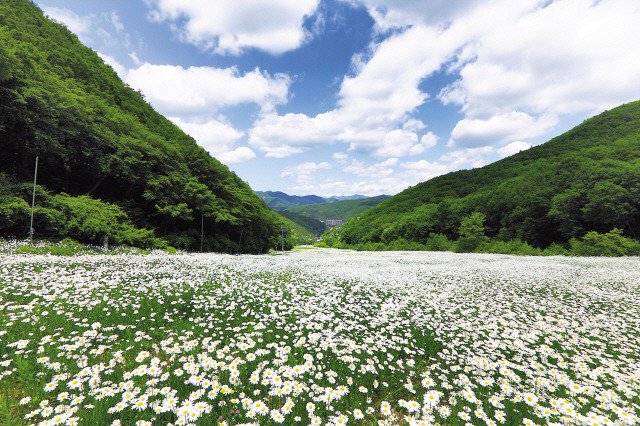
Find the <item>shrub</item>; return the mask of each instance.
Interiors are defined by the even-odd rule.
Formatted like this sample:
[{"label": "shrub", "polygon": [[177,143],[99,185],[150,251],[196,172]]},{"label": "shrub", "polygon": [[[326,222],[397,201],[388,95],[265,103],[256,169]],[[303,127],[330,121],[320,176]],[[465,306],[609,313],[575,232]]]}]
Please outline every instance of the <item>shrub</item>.
[{"label": "shrub", "polygon": [[621,230],[615,228],[611,231],[603,234],[593,231],[588,233],[580,240],[574,238],[570,242],[571,250],[571,254],[581,256],[607,256],[611,257],[615,256],[636,255],[640,255],[640,242],[624,237]]},{"label": "shrub", "polygon": [[451,241],[448,237],[443,234],[436,233],[434,234],[430,234],[425,243],[425,249],[429,251],[455,251],[456,246],[455,242]]},{"label": "shrub", "polygon": [[541,255],[541,250],[530,245],[522,240],[514,239],[507,241],[503,241],[495,239],[485,242],[476,249],[477,252],[507,254],[530,255]]},{"label": "shrub", "polygon": [[564,246],[555,243],[550,245],[550,246],[543,250],[541,254],[545,256],[552,256],[561,255],[565,256],[570,254],[569,250],[567,250]]},{"label": "shrub", "polygon": [[484,222],[486,218],[484,214],[477,212],[473,212],[472,214],[462,219],[459,229],[460,237],[457,242],[457,251],[462,252],[472,252],[479,248],[483,244],[489,241],[488,237],[484,233],[485,229]]}]

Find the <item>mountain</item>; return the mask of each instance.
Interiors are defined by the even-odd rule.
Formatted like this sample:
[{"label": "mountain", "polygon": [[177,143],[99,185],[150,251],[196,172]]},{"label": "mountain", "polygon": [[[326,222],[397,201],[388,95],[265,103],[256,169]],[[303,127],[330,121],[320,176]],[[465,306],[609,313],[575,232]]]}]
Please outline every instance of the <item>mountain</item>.
[{"label": "mountain", "polygon": [[210,155],[191,138],[147,104],[142,95],[124,84],[94,51],[81,44],[76,36],[63,26],[48,20],[37,6],[26,0],[3,0],[0,4],[0,154],[0,235],[26,236],[31,196],[28,182],[33,180],[34,160],[39,155],[38,189],[35,225],[37,236],[56,238],[69,235],[94,242],[98,239],[111,236],[116,241],[133,241],[154,233],[175,246],[190,249],[199,248],[201,225],[204,230],[204,249],[210,250],[259,253],[273,247],[283,223],[238,176]]},{"label": "mountain", "polygon": [[283,210],[290,207],[303,205],[317,203],[322,203],[326,201],[323,197],[312,195],[301,196],[289,195],[279,191],[256,191],[259,197],[270,207],[275,210]]},{"label": "mountain", "polygon": [[310,204],[302,206],[287,208],[286,212],[293,213],[313,218],[319,220],[335,219],[340,220],[346,220],[365,211],[366,210],[377,205],[390,197],[387,195],[381,195],[376,197],[352,199],[318,204]]},{"label": "mountain", "polygon": [[299,214],[286,210],[282,210],[277,212],[277,213],[295,223],[299,226],[304,228],[308,233],[317,237],[318,236],[322,235],[326,228],[324,223],[317,219],[303,215]]},{"label": "mountain", "polygon": [[355,200],[369,198],[358,194],[346,196],[334,196],[325,198],[320,196],[314,195],[297,196],[288,194],[278,191],[256,191],[259,197],[263,199],[268,206],[275,210],[282,210],[297,206],[312,204],[326,203],[347,200]]},{"label": "mountain", "polygon": [[503,240],[519,239],[541,248],[555,242],[560,243],[583,236],[589,231],[606,232],[614,228],[621,229],[628,237],[640,238],[640,100],[605,112],[587,120],[573,129],[545,143],[478,169],[458,171],[441,176],[409,188],[361,214],[358,221],[351,219],[341,228],[340,237],[343,242],[351,244],[374,242],[388,243],[402,239],[423,243],[431,234],[444,234],[451,238],[458,238],[461,219],[477,211],[485,216],[486,235]]},{"label": "mountain", "polygon": [[326,198],[326,202],[331,202],[347,200],[356,200],[360,199],[369,198],[368,196],[357,194],[353,194],[355,195],[343,196],[333,196]]}]

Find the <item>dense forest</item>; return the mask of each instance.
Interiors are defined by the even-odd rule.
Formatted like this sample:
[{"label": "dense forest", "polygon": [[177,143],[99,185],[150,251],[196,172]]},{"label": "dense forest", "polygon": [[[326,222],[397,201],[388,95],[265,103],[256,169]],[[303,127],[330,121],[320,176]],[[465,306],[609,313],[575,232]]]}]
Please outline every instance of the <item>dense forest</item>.
[{"label": "dense forest", "polygon": [[407,189],[360,215],[360,220],[351,219],[345,225],[328,236],[345,244],[377,244],[382,247],[403,246],[398,242],[421,243],[462,239],[475,235],[503,242],[514,241],[541,248],[570,241],[613,231],[610,237],[615,241],[625,237],[637,240],[640,236],[640,100],[618,107],[587,120],[573,129],[545,143],[478,169],[459,171],[435,178]]},{"label": "dense forest", "polygon": [[200,230],[204,227],[204,250],[260,253],[276,245],[283,222],[247,185],[224,165],[212,157],[190,137],[150,107],[141,94],[123,84],[114,71],[92,50],[82,45],[76,36],[63,26],[48,20],[36,6],[27,0],[3,0],[0,4],[0,193],[0,236],[27,236],[29,228],[30,182],[33,178],[35,157],[39,157],[38,189],[34,227],[38,238],[74,237],[87,242],[95,242],[106,236],[117,242],[136,244],[160,244],[164,241],[181,248],[194,249],[200,247]]},{"label": "dense forest", "polygon": [[313,218],[319,220],[333,219],[340,220],[346,220],[368,209],[377,205],[389,197],[388,195],[380,195],[380,196],[358,199],[344,200],[326,203],[314,204],[309,204],[301,206],[286,208],[286,212],[293,213]]},{"label": "dense forest", "polygon": [[296,196],[287,194],[280,191],[258,191],[256,192],[268,206],[275,210],[283,210],[292,207],[315,203],[323,203],[328,201],[325,198],[315,195]]},{"label": "dense forest", "polygon": [[319,220],[308,216],[292,212],[288,210],[281,210],[277,213],[297,224],[307,230],[308,233],[314,236],[320,236],[325,230],[325,224]]}]

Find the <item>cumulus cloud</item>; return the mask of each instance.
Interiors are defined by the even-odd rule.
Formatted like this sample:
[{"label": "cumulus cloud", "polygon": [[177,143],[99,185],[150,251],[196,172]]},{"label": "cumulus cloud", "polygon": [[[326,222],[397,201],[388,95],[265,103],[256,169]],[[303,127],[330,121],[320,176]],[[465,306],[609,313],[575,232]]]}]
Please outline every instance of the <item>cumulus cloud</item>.
[{"label": "cumulus cloud", "polygon": [[[444,45],[438,43],[440,36],[439,30],[425,27],[415,27],[393,36],[372,47],[372,57],[361,67],[356,75],[344,77],[338,96],[337,108],[311,117],[304,114],[292,113],[281,115],[271,112],[261,117],[250,131],[250,144],[270,156],[285,156],[308,149],[312,146],[340,142],[348,144],[350,150],[370,152],[379,157],[398,157],[421,152],[427,147],[421,143],[419,132],[424,129],[424,123],[410,116],[429,96],[419,89],[420,82],[428,75],[439,69],[442,63],[450,58],[453,53]],[[432,136],[424,140],[428,145]],[[425,44],[430,47],[427,52],[424,48]],[[423,54],[415,54],[421,50]]]},{"label": "cumulus cloud", "polygon": [[[436,142],[433,134],[422,135],[423,129],[412,114],[433,95],[445,105],[457,105],[464,116],[453,129],[448,145],[463,148],[504,145],[515,140],[527,140],[551,134],[564,114],[583,114],[587,116],[612,106],[640,97],[640,25],[640,4],[632,0],[569,0],[565,1],[525,0],[516,2],[505,0],[469,1],[421,4],[406,1],[352,0],[351,3],[364,3],[381,29],[397,28],[391,36],[372,46],[369,53],[354,56],[355,75],[345,77],[341,84],[336,108],[314,116],[293,113],[282,115],[271,112],[261,117],[250,131],[250,144],[270,156],[284,157],[322,144],[345,143],[352,150],[370,152],[381,157],[420,154]],[[419,88],[423,80],[443,69],[458,79],[438,93],[426,93]]]},{"label": "cumulus cloud", "polygon": [[392,175],[394,171],[393,167],[398,163],[398,158],[391,158],[387,160],[370,165],[366,165],[362,161],[354,160],[348,165],[342,168],[342,172],[353,174],[360,177],[373,178],[378,179]]},{"label": "cumulus cloud", "polygon": [[272,54],[279,54],[295,49],[303,44],[310,36],[303,26],[305,17],[312,15],[318,6],[319,0],[168,0],[148,0],[147,3],[150,7],[150,18],[157,22],[169,22],[184,41],[219,54],[239,54],[249,48],[256,48]]},{"label": "cumulus cloud", "polygon": [[455,144],[463,146],[477,146],[498,144],[507,141],[522,138],[534,137],[545,133],[552,129],[557,123],[557,117],[554,115],[544,115],[535,117],[523,112],[512,111],[502,114],[497,114],[485,119],[466,118],[458,121],[451,133],[451,139],[450,144]]},{"label": "cumulus cloud", "polygon": [[522,141],[516,141],[508,144],[500,148],[496,149],[501,157],[507,157],[528,149],[533,145],[529,143]]},{"label": "cumulus cloud", "polygon": [[220,120],[212,119],[202,122],[189,122],[177,117],[169,117],[172,121],[186,133],[193,137],[201,146],[208,150],[211,154],[216,155],[230,150],[233,145],[241,139],[244,133],[234,128],[229,124]]},{"label": "cumulus cloud", "polygon": [[[265,111],[271,111],[276,104],[286,103],[291,79],[285,74],[271,75],[257,68],[249,72],[241,73],[236,68],[194,67],[185,68],[177,65],[162,65],[143,63],[136,68],[128,71],[124,79],[132,87],[141,91],[149,102],[160,112],[167,116],[213,155],[227,164],[233,164],[255,158],[255,152],[248,147],[233,148],[244,137],[244,132],[232,127],[218,111],[223,108],[244,104],[255,104]],[[137,58],[134,53],[133,60]]]},{"label": "cumulus cloud", "polygon": [[231,165],[250,160],[256,157],[255,153],[248,147],[242,146],[230,151],[224,152],[216,156],[218,160],[226,164]]},{"label": "cumulus cloud", "polygon": [[175,116],[187,116],[208,113],[221,107],[246,103],[254,103],[268,109],[275,104],[286,102],[290,81],[289,77],[283,74],[270,75],[258,69],[242,74],[236,68],[194,67],[185,68],[174,65],[158,65],[146,63],[128,72],[126,82],[133,87],[143,92],[151,104],[163,113]]},{"label": "cumulus cloud", "polygon": [[100,57],[107,65],[111,66],[113,70],[117,73],[120,78],[124,78],[126,76],[127,70],[125,66],[124,66],[112,56],[105,54],[101,52],[96,52]]},{"label": "cumulus cloud", "polygon": [[[637,42],[640,37],[640,4],[632,0],[607,0],[596,2],[588,0],[507,2],[498,0],[460,19],[467,24],[468,38],[451,68],[461,76],[458,80],[441,91],[439,98],[444,104],[459,105],[465,117],[455,128],[451,139],[474,145],[503,143],[505,139],[526,138],[548,134],[561,115],[581,113],[588,115],[637,98],[640,94],[640,46]],[[450,30],[457,30],[454,24]]]},{"label": "cumulus cloud", "polygon": [[314,181],[314,174],[321,170],[328,170],[332,168],[330,164],[326,162],[314,163],[316,162],[307,162],[285,168],[280,175],[282,177],[292,177],[299,184],[308,184]]},{"label": "cumulus cloud", "polygon": [[81,16],[69,9],[56,7],[43,7],[44,13],[51,19],[63,24],[71,31],[80,37],[88,35],[92,26],[92,22],[95,17],[94,15]]}]

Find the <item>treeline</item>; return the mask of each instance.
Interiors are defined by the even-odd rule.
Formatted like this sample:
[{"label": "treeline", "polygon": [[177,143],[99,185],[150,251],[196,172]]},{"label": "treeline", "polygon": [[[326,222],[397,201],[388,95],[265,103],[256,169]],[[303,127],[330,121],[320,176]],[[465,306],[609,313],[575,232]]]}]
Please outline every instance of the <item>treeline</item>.
[{"label": "treeline", "polygon": [[[49,21],[36,6],[27,0],[4,0],[0,5],[0,172],[4,175],[0,183],[0,235],[21,237],[28,234],[25,206],[31,199],[19,184],[32,181],[35,157],[40,156],[38,205],[36,236],[67,236],[71,229],[61,224],[81,210],[93,210],[118,225],[112,228],[113,238],[130,241],[132,232],[147,242],[159,236],[172,246],[188,249],[199,249],[202,221],[204,229],[204,250],[261,253],[275,246],[283,222],[250,190],[249,186],[222,164],[212,157],[190,137],[150,107],[139,93],[123,84],[113,70],[104,63],[95,52],[81,44],[75,35],[62,26]],[[82,241],[94,243],[91,233],[83,233]]]},{"label": "treeline", "polygon": [[556,249],[560,245],[574,251],[580,251],[577,241],[583,241],[587,236],[615,234],[632,239],[640,238],[640,102],[633,102],[603,113],[586,121],[572,130],[544,144],[481,168],[450,173],[412,187],[360,214],[360,220],[350,219],[340,231],[340,242],[348,246],[394,247],[415,244],[419,247],[432,246],[444,238],[451,243],[464,239],[464,220],[475,212],[483,215],[483,233],[493,244],[486,243],[474,250],[501,251],[504,245],[525,243],[534,250]]},{"label": "treeline", "polygon": [[569,256],[640,256],[640,241],[625,237],[621,230],[615,228],[607,233],[589,232],[581,238],[573,238],[564,244],[554,243],[543,249],[531,245],[519,239],[514,239],[506,241],[496,238],[490,238],[485,234],[486,228],[484,222],[486,218],[482,213],[475,212],[463,219],[459,229],[460,237],[456,240],[452,240],[444,234],[436,233],[431,234],[423,243],[400,238],[388,243],[378,242],[368,242],[357,244],[347,244],[342,241],[341,227],[334,228],[323,236],[323,240],[316,246],[325,247],[371,251],[407,250],[412,251],[447,251],[463,253],[491,253],[538,256],[564,255]]}]

